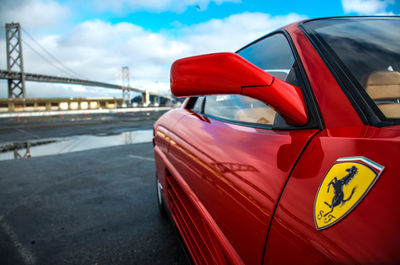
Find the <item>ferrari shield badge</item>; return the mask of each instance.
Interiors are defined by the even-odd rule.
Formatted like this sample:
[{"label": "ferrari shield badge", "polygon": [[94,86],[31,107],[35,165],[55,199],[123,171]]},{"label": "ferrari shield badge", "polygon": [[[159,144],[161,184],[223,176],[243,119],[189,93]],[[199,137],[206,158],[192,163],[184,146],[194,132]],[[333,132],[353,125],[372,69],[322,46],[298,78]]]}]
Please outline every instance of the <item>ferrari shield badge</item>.
[{"label": "ferrari shield badge", "polygon": [[384,167],[364,157],[347,157],[337,159],[335,163],[330,169],[323,180],[320,186],[315,200],[314,213],[314,218],[317,230],[321,230],[330,227],[339,221],[352,211],[372,187],[384,169]]}]

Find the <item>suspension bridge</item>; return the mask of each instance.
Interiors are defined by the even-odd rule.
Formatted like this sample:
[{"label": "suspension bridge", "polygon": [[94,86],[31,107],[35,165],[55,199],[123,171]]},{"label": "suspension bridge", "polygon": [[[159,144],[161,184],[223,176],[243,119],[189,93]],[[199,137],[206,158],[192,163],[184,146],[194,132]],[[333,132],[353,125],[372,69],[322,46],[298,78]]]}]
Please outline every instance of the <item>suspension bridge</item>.
[{"label": "suspension bridge", "polygon": [[[116,89],[122,91],[122,98],[124,103],[130,103],[130,92],[137,92],[142,94],[142,105],[149,105],[150,95],[156,101],[162,98],[168,101],[172,101],[172,97],[143,89],[131,87],[129,77],[129,68],[125,66],[122,69],[122,85],[101,82],[87,79],[67,66],[60,60],[52,54],[35,39],[31,34],[21,27],[20,23],[11,23],[5,25],[6,41],[6,48],[7,70],[0,69],[0,79],[7,79],[8,95],[8,100],[26,100],[26,82],[42,82],[47,83],[70,84],[98,87],[109,89]],[[34,73],[28,73],[24,71],[24,59],[23,55],[22,42],[27,46],[33,49],[36,54],[67,76],[58,76]],[[35,49],[26,41],[22,37],[21,30],[43,51],[40,52]]]}]

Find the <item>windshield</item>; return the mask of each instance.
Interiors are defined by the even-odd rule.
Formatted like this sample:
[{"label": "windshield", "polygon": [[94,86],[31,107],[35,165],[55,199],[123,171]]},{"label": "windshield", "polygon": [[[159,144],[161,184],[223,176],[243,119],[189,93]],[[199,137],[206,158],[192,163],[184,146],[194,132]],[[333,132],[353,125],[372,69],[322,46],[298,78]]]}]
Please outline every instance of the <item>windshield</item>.
[{"label": "windshield", "polygon": [[400,118],[400,35],[399,31],[400,25],[400,17],[392,17],[388,18],[377,17],[375,18],[336,18],[311,21],[304,24],[304,27],[310,35],[316,36],[326,48],[342,62],[346,71],[351,74],[358,83],[367,93],[386,117],[387,118]]}]

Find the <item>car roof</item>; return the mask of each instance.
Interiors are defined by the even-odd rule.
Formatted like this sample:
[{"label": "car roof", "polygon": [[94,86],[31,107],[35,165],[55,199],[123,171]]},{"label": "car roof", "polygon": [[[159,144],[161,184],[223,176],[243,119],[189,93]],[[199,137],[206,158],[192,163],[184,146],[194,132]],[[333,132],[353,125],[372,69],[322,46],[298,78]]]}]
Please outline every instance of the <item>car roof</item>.
[{"label": "car roof", "polygon": [[364,19],[368,18],[372,19],[385,18],[400,18],[400,16],[398,15],[381,15],[377,16],[339,16],[325,17],[313,18],[300,20],[289,24],[282,27],[277,30],[283,30],[289,28],[290,28],[294,25],[297,25],[313,21],[321,20],[338,19]]}]

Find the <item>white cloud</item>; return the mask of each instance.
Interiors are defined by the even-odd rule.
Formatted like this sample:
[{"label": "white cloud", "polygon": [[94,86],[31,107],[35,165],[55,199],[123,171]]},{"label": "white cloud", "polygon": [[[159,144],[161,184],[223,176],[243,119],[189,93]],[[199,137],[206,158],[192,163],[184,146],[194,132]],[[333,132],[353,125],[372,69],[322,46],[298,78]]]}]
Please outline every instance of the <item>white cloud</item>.
[{"label": "white cloud", "polygon": [[130,11],[140,10],[144,10],[148,11],[155,12],[171,11],[179,13],[185,11],[188,7],[192,6],[197,8],[200,10],[205,10],[211,2],[213,2],[219,5],[225,2],[229,2],[238,3],[242,0],[178,0],[180,1],[174,0],[117,0],[111,1],[93,0],[100,9],[104,9],[116,11],[121,11],[128,7]]},{"label": "white cloud", "polygon": [[179,41],[171,39],[164,35],[145,30],[139,26],[127,23],[121,23],[114,25],[99,20],[95,20],[82,23],[78,26],[69,34],[53,40],[45,47],[52,47],[52,52],[60,54],[61,59],[78,69],[86,76],[95,76],[102,81],[108,81],[118,78],[121,71],[121,67],[126,65],[130,67],[134,79],[148,79],[156,81],[164,77],[165,72],[164,66],[171,63],[174,58],[182,56],[184,52],[188,49],[187,45]]},{"label": "white cloud", "polygon": [[[247,13],[235,14],[223,19],[213,19],[209,21],[189,26],[178,26],[174,30],[157,33],[146,30],[140,26],[129,23],[112,24],[99,20],[86,21],[74,27],[69,33],[62,35],[35,36],[38,42],[67,66],[88,79],[117,84],[121,84],[121,66],[130,66],[131,86],[166,93],[169,89],[169,73],[172,62],[180,58],[197,54],[224,51],[234,51],[246,44],[280,27],[306,17],[295,14],[291,14],[284,16],[273,16],[262,13]],[[63,86],[52,90],[48,84],[42,86],[38,83],[27,83],[28,96],[32,97],[55,96],[93,96],[97,93],[101,96],[105,96],[108,92],[110,96],[121,95],[120,91],[79,87]],[[44,74],[66,76],[66,74],[43,60],[28,47],[24,43],[25,71]],[[36,45],[28,40],[30,45],[40,51]]]},{"label": "white cloud", "polygon": [[263,13],[254,13],[246,12],[244,13],[232,15],[224,19],[213,19],[207,22],[195,25],[185,27],[181,29],[184,35],[181,40],[191,45],[191,53],[200,53],[226,51],[234,51],[262,36],[270,32],[290,23],[301,20],[307,17],[296,14],[290,14],[283,16],[273,16]]},{"label": "white cloud", "polygon": [[3,0],[1,4],[3,6],[0,10],[0,22],[2,26],[5,23],[16,22],[20,22],[23,27],[28,29],[37,28],[49,28],[53,27],[57,25],[67,18],[71,13],[67,7],[60,4],[53,0]]},{"label": "white cloud", "polygon": [[354,12],[361,15],[371,15],[384,14],[388,14],[387,10],[386,10],[389,5],[394,3],[395,0],[342,0],[342,5],[345,12],[345,13],[349,13]]}]

